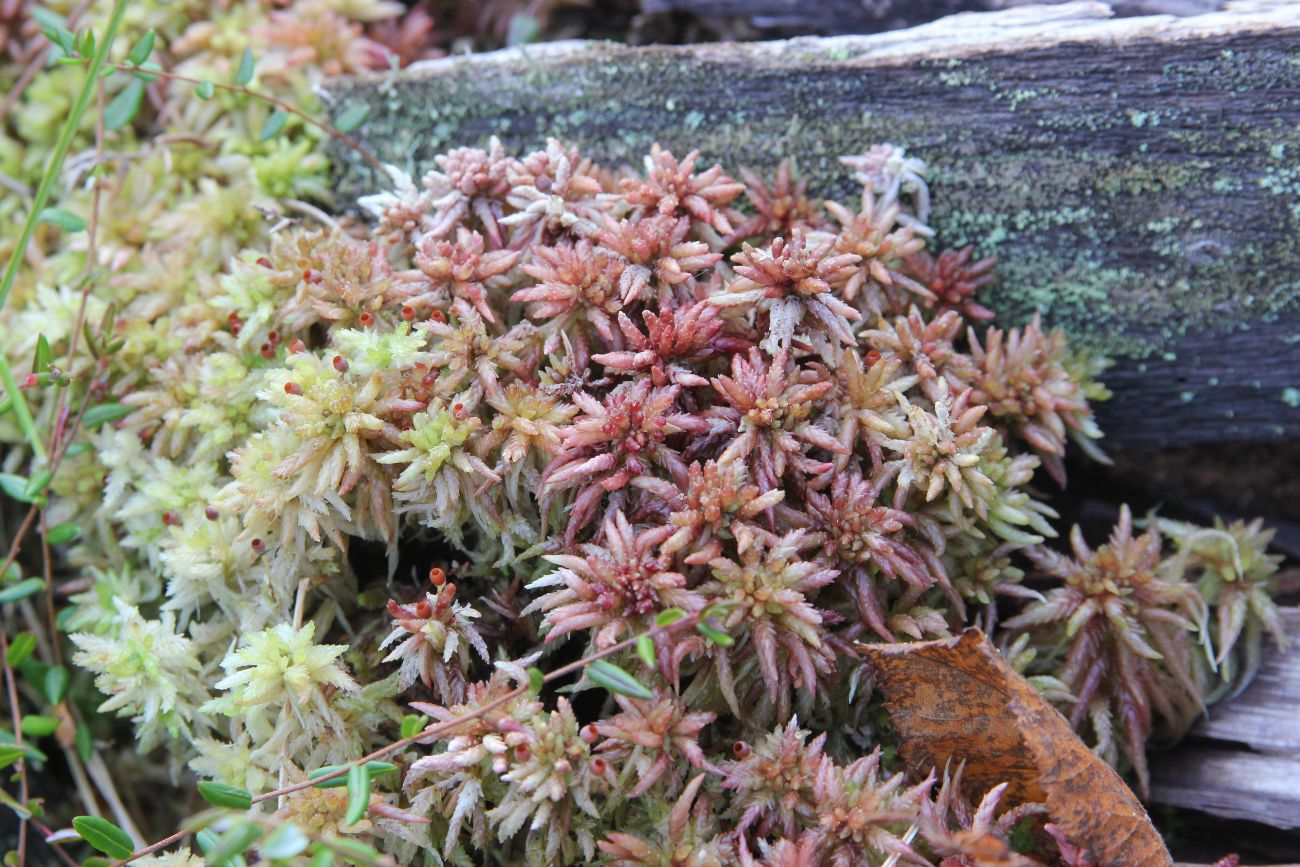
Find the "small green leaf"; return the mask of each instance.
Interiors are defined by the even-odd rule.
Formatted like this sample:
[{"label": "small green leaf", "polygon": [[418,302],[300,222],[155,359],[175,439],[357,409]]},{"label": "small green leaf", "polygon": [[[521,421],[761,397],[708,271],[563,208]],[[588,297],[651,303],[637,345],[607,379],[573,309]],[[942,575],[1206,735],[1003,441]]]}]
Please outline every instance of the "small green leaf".
[{"label": "small green leaf", "polygon": [[24,735],[32,737],[43,737],[51,734],[59,728],[60,720],[56,717],[41,715],[25,715],[21,721],[21,729]]},{"label": "small green leaf", "polygon": [[45,584],[42,578],[33,577],[7,587],[0,591],[0,605],[18,601],[33,595],[44,589]]},{"label": "small green leaf", "polygon": [[123,860],[129,858],[134,850],[133,841],[127,833],[111,822],[100,817],[78,816],[72,820],[73,827],[77,832],[90,846],[114,859]]},{"label": "small green leaf", "polygon": [[131,75],[139,81],[147,83],[157,80],[162,69],[160,65],[152,61],[147,61],[140,65],[140,69],[131,71]]},{"label": "small green leaf", "polygon": [[21,568],[17,562],[12,562],[0,577],[0,582],[7,583],[13,582],[19,580],[22,574]]},{"label": "small green leaf", "polygon": [[530,691],[535,695],[539,694],[543,688],[545,683],[545,677],[542,671],[536,667],[530,667],[528,671],[530,687]]},{"label": "small green leaf", "polygon": [[680,608],[667,608],[657,616],[655,622],[656,626],[661,627],[667,627],[687,617],[687,612]]},{"label": "small green leaf", "polygon": [[721,647],[731,647],[734,643],[734,639],[725,632],[703,622],[696,623],[696,631],[713,643]]},{"label": "small green leaf", "polygon": [[70,680],[70,673],[66,667],[59,665],[48,667],[42,681],[42,695],[50,705],[57,705],[65,698]]},{"label": "small green leaf", "polygon": [[234,78],[234,84],[241,86],[245,86],[252,80],[254,72],[254,59],[250,48],[245,48],[242,54],[238,68]]},{"label": "small green leaf", "polygon": [[212,98],[215,89],[212,82],[206,80],[200,82],[196,87],[195,94],[198,99],[205,101]]},{"label": "small green leaf", "polygon": [[637,637],[636,642],[636,651],[639,657],[646,666],[653,668],[656,664],[655,653],[655,643],[653,638],[647,634],[642,634]]},{"label": "small green leaf", "polygon": [[34,634],[30,632],[22,632],[16,636],[10,644],[6,658],[9,665],[15,668],[19,666],[33,654],[37,644],[37,640]]},{"label": "small green leaf", "polygon": [[33,5],[26,8],[27,15],[39,25],[44,31],[52,31],[66,26],[66,19],[58,13],[42,6]]},{"label": "small green leaf", "polygon": [[28,483],[27,478],[11,473],[0,473],[0,490],[12,498],[24,503],[33,503],[35,498],[24,493]]},{"label": "small green leaf", "polygon": [[61,523],[49,529],[47,533],[47,538],[49,543],[55,545],[64,544],[73,540],[79,536],[81,531],[79,526],[74,523]]},{"label": "small green leaf", "polygon": [[363,765],[354,765],[349,768],[347,776],[347,786],[348,800],[344,820],[345,824],[354,824],[364,816],[369,806],[371,783],[369,775]]},{"label": "small green leaf", "polygon": [[402,739],[413,737],[420,732],[427,726],[428,720],[424,715],[416,714],[409,714],[404,716],[401,726],[401,735]]},{"label": "small green leaf", "polygon": [[24,747],[13,745],[0,746],[0,769],[14,764],[25,755],[26,751]]},{"label": "small green leaf", "polygon": [[73,458],[90,451],[92,447],[89,443],[83,442],[79,442],[68,446],[64,453],[66,458]]},{"label": "small green leaf", "polygon": [[724,616],[726,612],[741,605],[740,601],[734,600],[725,600],[723,601],[714,603],[704,610],[700,616],[700,620],[708,620]]},{"label": "small green leaf", "polygon": [[[29,801],[26,805],[20,802],[2,790],[0,790],[0,806],[4,806],[17,815],[19,819],[26,820],[34,817],[34,808],[37,802]],[[5,860],[5,867],[21,867],[17,863],[16,858],[11,859],[7,853]]]},{"label": "small green leaf", "polygon": [[[49,758],[30,740],[23,743],[21,747],[25,749],[25,754],[27,759],[38,762],[46,762]],[[15,735],[6,729],[0,729],[0,745],[11,746],[18,746]]]},{"label": "small green leaf", "polygon": [[259,847],[259,852],[263,859],[285,859],[292,858],[305,851],[310,842],[305,833],[294,824],[286,822],[276,829]]},{"label": "small green leaf", "polygon": [[315,851],[308,867],[332,867],[334,860],[334,854],[329,848],[321,847]]},{"label": "small green leaf", "polygon": [[130,414],[131,408],[115,403],[104,403],[88,408],[83,418],[83,426],[87,428],[94,428],[106,423],[120,419]]},{"label": "small green leaf", "polygon": [[221,836],[206,857],[208,867],[226,867],[244,859],[239,857],[259,840],[263,830],[256,824],[250,821],[240,821],[235,824]]},{"label": "small green leaf", "polygon": [[[392,763],[380,761],[371,761],[366,763],[367,772],[372,778],[395,770],[396,766]],[[315,788],[337,788],[347,785],[347,775],[341,775],[316,784]],[[324,766],[308,773],[308,779],[317,779],[342,769],[342,765],[334,765],[330,766]]]},{"label": "small green leaf", "polygon": [[348,133],[358,128],[366,119],[371,108],[365,104],[355,104],[339,115],[335,122],[335,126],[340,132]]},{"label": "small green leaf", "polygon": [[195,841],[198,845],[206,857],[217,846],[218,838],[215,832],[209,828],[205,828],[195,834]]},{"label": "small green leaf", "polygon": [[588,677],[595,683],[611,692],[634,698],[647,699],[653,698],[653,693],[634,677],[618,666],[602,659],[590,663],[586,669]]},{"label": "small green leaf", "polygon": [[126,86],[118,93],[104,110],[103,120],[105,129],[112,131],[120,129],[128,125],[137,115],[142,104],[145,90],[144,82],[134,78],[127,82]]},{"label": "small green leaf", "polygon": [[33,372],[36,373],[47,371],[52,362],[52,352],[48,340],[43,333],[38,335],[33,365]]},{"label": "small green leaf", "polygon": [[347,859],[367,867],[378,867],[386,862],[384,856],[376,849],[358,840],[349,838],[329,837],[323,841],[325,845]]},{"label": "small green leaf", "polygon": [[79,232],[86,228],[85,220],[79,216],[63,209],[46,207],[38,216],[38,222],[53,225],[70,232]]},{"label": "small green leaf", "polygon": [[274,111],[266,120],[263,124],[259,134],[260,141],[266,141],[278,135],[284,128],[288,117],[287,113],[280,111]]},{"label": "small green leaf", "polygon": [[92,735],[89,728],[86,724],[82,723],[77,726],[74,737],[74,743],[78,754],[84,762],[90,761],[94,748]]},{"label": "small green leaf", "polygon": [[144,33],[133,45],[128,55],[128,62],[134,66],[139,66],[147,60],[153,51],[156,37],[153,28]]},{"label": "small green leaf", "polygon": [[206,801],[214,806],[221,808],[246,811],[252,808],[252,794],[244,789],[218,781],[203,781],[198,784],[198,790],[200,794]]},{"label": "small green leaf", "polygon": [[24,495],[33,499],[37,497],[45,490],[52,478],[52,473],[47,469],[40,469],[30,476],[24,489]]}]

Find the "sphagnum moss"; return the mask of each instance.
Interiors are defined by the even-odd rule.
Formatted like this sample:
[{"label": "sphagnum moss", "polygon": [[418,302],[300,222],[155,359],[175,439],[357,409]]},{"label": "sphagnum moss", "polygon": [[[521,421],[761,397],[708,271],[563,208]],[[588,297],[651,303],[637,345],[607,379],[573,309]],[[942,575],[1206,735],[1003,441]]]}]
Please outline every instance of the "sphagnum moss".
[{"label": "sphagnum moss", "polygon": [[[999,789],[965,804],[953,777],[909,780],[889,766],[890,739],[867,724],[853,641],[946,636],[970,622],[1004,625],[995,638],[1106,755],[1144,778],[1143,740],[1181,731],[1200,706],[1250,677],[1263,632],[1277,633],[1265,536],[1251,524],[1202,529],[1159,523],[1135,539],[1127,511],[1110,545],[1093,552],[1076,536],[1074,560],[1046,549],[1055,516],[1034,485],[1039,466],[1063,481],[1066,436],[1092,447],[1096,365],[1036,323],[1007,333],[981,329],[993,263],[931,246],[925,165],[888,144],[846,160],[865,186],[857,211],[808,199],[789,164],[770,186],[654,148],[641,174],[619,176],[555,140],[518,158],[495,144],[449,152],[419,182],[392,168],[392,189],[362,201],[375,222],[314,228],[247,222],[237,201],[322,192],[312,148],[242,146],[214,164],[145,159],[126,167],[98,251],[121,278],[88,305],[122,343],[101,360],[82,345],[68,373],[128,408],[53,478],[51,513],[93,528],[70,552],[85,580],[68,607],[78,665],[108,697],[100,710],[131,718],[142,745],[163,744],[174,768],[261,792],[363,755],[396,739],[405,704],[441,723],[475,712],[532,681],[528,668],[641,635],[672,611],[710,615],[710,630],[668,632],[611,660],[652,687],[641,694],[520,695],[441,737],[399,751],[400,772],[375,777],[358,820],[342,790],[305,789],[277,797],[276,813],[316,837],[366,840],[403,863],[500,859],[539,864],[972,864],[991,851],[1013,865],[1079,860],[1068,842],[1024,855],[1011,852],[1011,823],[992,819]],[[261,35],[273,52],[258,75],[289,90],[302,84],[290,59],[310,48],[321,70],[365,64],[370,48],[357,25]],[[21,283],[5,331],[39,333],[65,351],[76,304],[43,305],[61,273],[53,262]],[[241,50],[237,15],[175,39],[194,67],[231,65]],[[182,116],[250,138],[242,119],[181,104]],[[1026,565],[1063,584],[1044,595],[1022,584]],[[174,213],[149,229],[160,188]],[[14,363],[35,348],[26,337],[5,344]],[[330,14],[383,18],[379,4]],[[40,415],[53,391],[29,392]]]}]

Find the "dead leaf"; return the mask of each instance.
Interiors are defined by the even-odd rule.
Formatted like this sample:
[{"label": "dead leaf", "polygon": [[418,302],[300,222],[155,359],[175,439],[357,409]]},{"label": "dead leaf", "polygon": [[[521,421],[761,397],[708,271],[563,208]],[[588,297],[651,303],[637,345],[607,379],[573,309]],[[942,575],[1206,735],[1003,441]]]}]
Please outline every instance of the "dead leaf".
[{"label": "dead leaf", "polygon": [[979,629],[970,628],[955,638],[924,642],[857,646],[874,670],[888,713],[902,740],[901,753],[918,774],[964,760],[964,777],[973,790],[985,791],[1002,782],[1009,783],[1002,804],[1046,803],[1055,824],[1096,859],[1107,864],[1173,865],[1172,859],[1142,806],[1123,780],[1076,736],[1066,719],[1041,697],[1025,679],[1011,669]]}]

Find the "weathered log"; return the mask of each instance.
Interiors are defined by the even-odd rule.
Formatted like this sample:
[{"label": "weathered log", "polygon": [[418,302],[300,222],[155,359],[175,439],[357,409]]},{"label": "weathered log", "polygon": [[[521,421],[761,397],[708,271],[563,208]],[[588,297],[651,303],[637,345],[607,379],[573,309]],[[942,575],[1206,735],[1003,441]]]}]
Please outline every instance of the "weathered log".
[{"label": "weathered log", "polygon": [[[819,0],[811,3],[806,0],[642,0],[641,8],[647,15],[682,13],[706,20],[740,19],[761,31],[778,31],[825,35],[868,33],[914,25],[960,12],[990,11],[1031,4],[1034,0],[866,0]],[[1215,11],[1222,7],[1222,0],[1111,0],[1109,4],[1119,15],[1147,15],[1160,14],[1193,15]],[[1037,0],[1042,3],[1058,4],[1069,0]]]},{"label": "weathered log", "polygon": [[[1300,641],[1294,640],[1286,653],[1268,652],[1255,680],[1239,697],[1211,708],[1208,715],[1193,731],[1196,742],[1152,758],[1152,797],[1155,802],[1199,810],[1223,817],[1247,819],[1286,829],[1300,828],[1300,719]],[[1282,612],[1289,635],[1300,638],[1300,611],[1294,608]]]},{"label": "weathered log", "polygon": [[[1026,320],[1038,309],[1081,343],[1119,360],[1107,377],[1116,397],[1099,411],[1113,447],[1144,447],[1209,441],[1286,439],[1300,429],[1300,205],[1300,5],[1255,3],[1203,16],[1110,19],[1103,4],[1084,2],[954,17],[909,30],[873,35],[766,43],[634,48],[602,43],[560,43],[432,62],[401,74],[335,81],[324,94],[336,114],[364,102],[372,111],[356,137],[380,159],[419,172],[441,151],[499,136],[512,148],[537,147],[550,135],[575,142],[601,162],[634,162],[656,141],[680,153],[699,147],[706,160],[769,171],[780,157],[792,154],[818,194],[852,197],[852,179],[836,158],[885,140],[929,161],[939,240],[948,247],[970,243],[999,257],[1000,281],[987,300],[1009,324]],[[351,153],[336,149],[337,187],[347,198],[387,185]]]}]

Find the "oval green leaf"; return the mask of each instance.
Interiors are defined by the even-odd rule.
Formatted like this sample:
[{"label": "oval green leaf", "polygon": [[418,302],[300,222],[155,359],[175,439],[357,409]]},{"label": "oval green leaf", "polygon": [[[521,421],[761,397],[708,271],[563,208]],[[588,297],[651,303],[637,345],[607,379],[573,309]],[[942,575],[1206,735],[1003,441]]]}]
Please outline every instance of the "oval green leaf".
[{"label": "oval green leaf", "polygon": [[34,634],[29,632],[23,632],[16,636],[10,644],[6,660],[11,667],[17,668],[33,654],[37,644],[37,640]]},{"label": "oval green leaf", "polygon": [[145,87],[145,83],[133,77],[127,83],[125,87],[118,93],[104,110],[103,119],[105,129],[112,131],[120,129],[126,126],[136,117],[142,104]]},{"label": "oval green leaf", "polygon": [[263,859],[283,859],[292,858],[302,853],[308,847],[310,840],[302,830],[292,823],[285,823],[279,827],[261,843],[258,850]]},{"label": "oval green leaf", "polygon": [[88,408],[82,420],[83,427],[92,428],[97,427],[105,423],[120,419],[130,414],[131,408],[115,403],[105,403]]},{"label": "oval green leaf", "polygon": [[27,495],[25,491],[28,481],[25,477],[10,473],[0,473],[0,491],[14,499],[24,503],[34,503],[34,498]]},{"label": "oval green leaf", "polygon": [[61,523],[49,529],[47,533],[47,538],[49,543],[55,545],[64,544],[73,540],[80,535],[80,527],[74,523]]},{"label": "oval green leaf", "polygon": [[368,115],[370,110],[369,106],[364,104],[357,104],[352,106],[339,115],[335,122],[335,126],[340,132],[348,133],[358,128],[364,121]]},{"label": "oval green leaf", "polygon": [[385,858],[379,851],[365,843],[351,838],[331,837],[322,841],[325,845],[346,859],[366,867],[378,867],[383,864],[388,863]]},{"label": "oval green leaf", "polygon": [[713,643],[721,647],[731,647],[734,643],[734,639],[725,632],[702,622],[696,624],[696,631]]},{"label": "oval green leaf", "polygon": [[123,860],[129,858],[134,850],[133,842],[128,834],[116,825],[103,818],[90,816],[78,816],[73,819],[72,825],[82,839],[95,849],[114,859]]},{"label": "oval green leaf", "polygon": [[[392,763],[380,761],[369,761],[365,767],[370,777],[375,777],[395,770],[396,766]],[[345,774],[315,784],[314,788],[336,788],[345,786],[348,782]],[[316,779],[342,770],[343,766],[337,765],[324,766],[308,773],[308,779]]]},{"label": "oval green leaf", "polygon": [[47,207],[41,211],[38,217],[38,222],[50,224],[71,232],[76,232],[84,230],[86,226],[85,220],[80,217],[65,210]]},{"label": "oval green leaf", "polygon": [[70,680],[70,673],[66,667],[59,665],[48,667],[42,680],[42,695],[50,705],[57,705],[66,697]]},{"label": "oval green leaf", "polygon": [[0,590],[0,604],[15,602],[33,595],[41,591],[45,586],[44,579],[32,577]]},{"label": "oval green leaf", "polygon": [[252,805],[252,794],[244,789],[219,781],[203,781],[198,784],[198,790],[200,794],[209,804],[221,808],[245,811],[250,809]]},{"label": "oval green leaf", "polygon": [[235,85],[246,86],[252,79],[254,71],[254,59],[250,48],[245,48],[241,56],[240,62],[234,80]]},{"label": "oval green leaf", "polygon": [[21,730],[23,734],[32,737],[42,737],[50,735],[58,729],[60,722],[59,718],[43,715],[25,715],[21,721]]},{"label": "oval green leaf", "polygon": [[256,824],[247,820],[238,822],[223,834],[207,855],[206,861],[209,867],[227,867],[239,860],[243,860],[239,856],[253,846],[261,837],[262,829]]},{"label": "oval green leaf", "polygon": [[655,643],[653,638],[647,634],[642,634],[637,637],[636,642],[636,649],[638,656],[647,667],[654,668],[656,663],[655,654]]},{"label": "oval green leaf", "polygon": [[287,112],[279,111],[274,111],[266,120],[262,126],[259,135],[260,141],[266,141],[278,135],[284,128],[288,118]]},{"label": "oval green leaf", "polygon": [[349,768],[347,776],[347,788],[348,800],[344,820],[345,824],[354,824],[364,816],[369,805],[371,781],[364,765],[354,765]]},{"label": "oval green leaf", "polygon": [[30,476],[24,489],[24,496],[35,499],[45,490],[52,478],[52,473],[47,469],[40,469]]},{"label": "oval green leaf", "polygon": [[404,739],[414,736],[423,730],[427,725],[428,720],[424,715],[418,714],[409,714],[404,716],[401,726],[401,737]]},{"label": "oval green leaf", "polygon": [[656,618],[656,626],[661,627],[667,627],[679,621],[688,616],[686,611],[680,608],[673,607],[662,611]]},{"label": "oval green leaf", "polygon": [[74,737],[74,744],[78,754],[84,762],[90,761],[94,748],[93,737],[89,728],[84,722],[77,726]]},{"label": "oval green leaf", "polygon": [[15,763],[27,753],[24,747],[15,745],[4,745],[0,747],[0,768],[7,767]]},{"label": "oval green leaf", "polygon": [[630,674],[618,666],[603,659],[594,661],[587,666],[587,675],[593,682],[611,692],[633,698],[646,699],[653,698],[653,693]]},{"label": "oval green leaf", "polygon": [[128,55],[128,60],[131,65],[139,66],[147,60],[153,51],[156,36],[154,29],[150,29],[133,44]]}]

